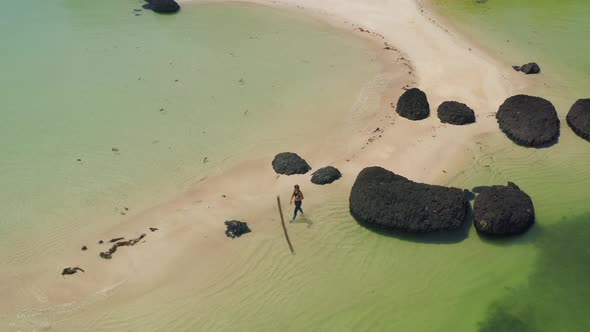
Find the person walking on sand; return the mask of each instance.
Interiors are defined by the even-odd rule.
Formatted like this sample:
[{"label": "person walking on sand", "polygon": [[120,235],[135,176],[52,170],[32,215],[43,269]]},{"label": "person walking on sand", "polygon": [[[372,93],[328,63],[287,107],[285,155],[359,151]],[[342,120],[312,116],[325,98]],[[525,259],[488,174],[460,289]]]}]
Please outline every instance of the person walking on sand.
[{"label": "person walking on sand", "polygon": [[299,187],[299,185],[295,185],[293,193],[291,197],[290,204],[292,204],[294,200],[295,202],[295,208],[293,217],[291,221],[291,222],[295,220],[298,212],[299,210],[303,216],[304,213],[301,207],[304,197]]}]

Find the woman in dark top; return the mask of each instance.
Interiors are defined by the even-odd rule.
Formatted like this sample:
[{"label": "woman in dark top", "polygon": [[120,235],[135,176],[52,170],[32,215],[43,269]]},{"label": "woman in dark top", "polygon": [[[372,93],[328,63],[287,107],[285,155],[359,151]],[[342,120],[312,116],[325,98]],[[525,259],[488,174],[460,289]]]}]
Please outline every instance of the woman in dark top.
[{"label": "woman in dark top", "polygon": [[304,197],[299,187],[299,185],[295,185],[294,188],[293,195],[292,193],[290,204],[292,204],[294,200],[295,202],[295,207],[294,214],[292,220],[293,222],[296,218],[298,210],[299,211],[300,211],[302,215],[304,213],[301,207]]}]

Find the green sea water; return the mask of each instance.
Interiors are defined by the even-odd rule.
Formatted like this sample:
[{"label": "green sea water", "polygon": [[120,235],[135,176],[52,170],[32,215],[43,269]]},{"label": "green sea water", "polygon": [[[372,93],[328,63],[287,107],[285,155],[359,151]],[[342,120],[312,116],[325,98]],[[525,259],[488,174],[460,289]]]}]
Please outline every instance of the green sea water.
[{"label": "green sea water", "polygon": [[[68,0],[49,3],[24,1],[12,4],[26,19],[2,13],[2,40],[11,40],[11,46],[0,66],[7,79],[0,80],[4,119],[0,123],[3,146],[0,235],[2,274],[66,250],[54,244],[68,235],[93,230],[92,222],[123,223],[121,211],[165,199],[205,175],[223,171],[223,167],[253,154],[288,146],[292,136],[302,134],[296,125],[306,113],[328,117],[354,105],[356,92],[380,70],[366,46],[313,20],[274,9],[237,5],[184,6],[180,16],[156,16],[146,12],[133,16],[140,3],[121,2],[89,3]],[[237,247],[232,258],[218,257],[227,266],[204,284],[193,281],[201,272],[186,266],[181,274],[152,290],[130,285],[101,300],[73,308],[56,308],[53,312],[25,311],[17,318],[0,315],[7,329],[31,330],[51,326],[51,330],[143,331],[588,331],[590,324],[584,309],[590,304],[587,238],[590,232],[587,202],[590,197],[590,144],[572,134],[563,118],[575,98],[588,97],[577,90],[560,87],[530,91],[554,101],[562,122],[560,143],[547,149],[525,149],[504,141],[481,139],[478,155],[461,173],[449,176],[445,184],[466,188],[514,181],[533,197],[538,224],[523,237],[506,241],[482,240],[472,229],[461,237],[413,239],[384,236],[360,227],[348,214],[347,197],[353,179],[344,179],[321,190],[328,202],[289,228],[297,254],[290,254],[282,238],[263,233],[256,244]],[[513,29],[531,30],[530,21],[513,23],[512,29],[499,30],[512,3],[501,2],[496,9],[479,12],[462,0],[441,4],[441,11],[467,26],[476,14],[480,36],[491,43],[498,43],[509,33],[512,46],[531,39],[533,35],[514,36]],[[558,58],[535,50],[543,68],[569,67],[572,71],[557,77],[563,82],[584,82],[580,73],[590,52],[565,66]],[[570,11],[568,34],[588,28],[581,16],[585,6],[579,1],[579,10]],[[321,131],[321,125],[307,122],[305,135]],[[532,16],[536,7],[531,0],[520,4]],[[545,34],[557,34],[552,23],[534,27],[546,29]],[[530,49],[525,46],[505,51],[524,55]],[[92,220],[79,220],[91,211]],[[570,47],[582,48],[571,39]]]}]

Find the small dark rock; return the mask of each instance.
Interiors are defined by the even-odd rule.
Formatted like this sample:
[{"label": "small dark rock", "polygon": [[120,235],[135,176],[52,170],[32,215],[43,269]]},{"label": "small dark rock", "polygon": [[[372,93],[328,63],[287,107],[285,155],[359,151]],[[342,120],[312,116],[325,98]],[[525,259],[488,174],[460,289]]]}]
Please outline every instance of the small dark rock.
[{"label": "small dark rock", "polygon": [[429,105],[426,94],[418,88],[414,88],[407,90],[402,94],[398,100],[396,108],[396,112],[401,116],[408,119],[413,120],[420,120],[424,119],[428,117],[430,113]]},{"label": "small dark rock", "polygon": [[159,228],[151,227],[148,229],[152,232],[159,230],[157,229]]},{"label": "small dark rock", "polygon": [[98,244],[102,244],[105,242],[103,240],[99,240],[98,243]]},{"label": "small dark rock", "polygon": [[114,147],[112,149],[113,152],[119,152],[119,149]]},{"label": "small dark rock", "polygon": [[123,239],[124,239],[124,237],[117,237],[119,238],[114,238],[109,241],[112,243],[116,242]]},{"label": "small dark rock", "polygon": [[66,267],[68,268],[64,268],[61,274],[62,276],[67,275],[71,275],[77,273],[77,271],[85,272],[84,270],[78,267]]},{"label": "small dark rock", "polygon": [[412,233],[421,233],[456,230],[464,224],[469,208],[469,204],[466,196],[462,189],[417,183],[380,167],[369,167],[364,169],[359,173],[351,191],[349,202],[350,213],[360,224],[370,228],[374,228]]},{"label": "small dark rock", "polygon": [[272,166],[276,173],[281,174],[289,175],[298,174],[304,174],[308,172],[311,168],[304,159],[294,153],[288,152],[284,152],[276,155],[272,162]]},{"label": "small dark rock", "polygon": [[311,182],[320,185],[329,184],[341,178],[342,176],[341,172],[337,168],[330,166],[326,166],[328,167],[321,168],[312,173]]},{"label": "small dark rock", "polygon": [[526,74],[536,74],[540,73],[540,68],[538,64],[533,62],[520,66],[513,66],[511,67],[517,71],[520,71]]},{"label": "small dark rock", "polygon": [[523,233],[527,230],[534,224],[535,218],[534,208],[531,198],[516,185],[510,181],[507,186],[491,186],[484,190],[475,198],[474,209],[474,226],[479,233],[490,235],[510,235]]},{"label": "small dark rock", "polygon": [[85,245],[81,247],[81,249],[82,251],[86,251],[87,249],[87,248]]},{"label": "small dark rock", "polygon": [[590,99],[579,99],[573,104],[568,113],[566,117],[566,120],[571,129],[580,137],[590,142]]},{"label": "small dark rock", "polygon": [[231,221],[226,221],[224,222],[227,228],[225,232],[226,236],[232,238],[240,237],[242,235],[251,232],[246,222],[243,222],[235,220],[229,220]]},{"label": "small dark rock", "polygon": [[463,125],[473,123],[475,122],[475,115],[474,111],[465,104],[454,101],[445,101],[439,106],[437,110],[437,114],[439,118],[442,123],[447,123],[455,125]]},{"label": "small dark rock", "polygon": [[512,140],[517,144],[529,147],[539,147],[553,143],[558,139],[560,123],[555,109],[552,103],[542,98],[525,95],[516,95],[509,98],[500,106],[496,116],[500,129]]}]

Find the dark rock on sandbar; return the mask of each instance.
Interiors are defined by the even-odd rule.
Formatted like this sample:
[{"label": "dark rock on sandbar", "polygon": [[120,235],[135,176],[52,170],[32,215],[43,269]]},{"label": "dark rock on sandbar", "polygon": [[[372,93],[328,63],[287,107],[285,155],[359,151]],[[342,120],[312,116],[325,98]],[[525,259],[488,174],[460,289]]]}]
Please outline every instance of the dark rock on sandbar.
[{"label": "dark rock on sandbar", "polygon": [[536,74],[540,73],[540,68],[538,64],[533,62],[531,63],[525,64],[521,66],[512,66],[516,71],[520,71],[526,74]]},{"label": "dark rock on sandbar", "polygon": [[172,0],[149,0],[147,4],[143,6],[141,6],[145,9],[150,9],[158,13],[175,13],[179,11],[180,10],[180,6],[179,5],[176,1]]},{"label": "dark rock on sandbar", "polygon": [[398,100],[396,108],[396,112],[401,116],[408,119],[413,120],[420,120],[424,119],[428,117],[430,113],[429,105],[426,94],[418,88],[414,88],[407,90],[402,94]]},{"label": "dark rock on sandbar", "polygon": [[423,233],[459,229],[464,223],[469,210],[469,204],[466,196],[462,189],[417,183],[380,167],[368,167],[360,172],[352,188],[349,200],[351,214],[360,224],[370,228],[374,228],[412,233]]},{"label": "dark rock on sandbar", "polygon": [[315,184],[323,185],[325,184],[329,184],[341,178],[342,174],[336,167],[328,166],[323,168],[319,169],[313,173],[312,172],[311,182]]},{"label": "dark rock on sandbar", "polygon": [[157,229],[159,228],[151,227],[148,229],[152,232],[159,230]]},{"label": "dark rock on sandbar", "polygon": [[118,248],[118,247],[127,246],[133,246],[143,239],[143,238],[147,236],[147,234],[143,233],[138,237],[133,239],[131,239],[124,241],[118,241],[124,239],[123,237],[114,239],[111,240],[111,242],[117,241],[116,242],[109,250],[104,252],[100,252],[99,255],[102,258],[106,259],[110,259],[112,258],[112,254],[116,252]]},{"label": "dark rock on sandbar", "polygon": [[103,240],[99,240],[98,243],[98,244],[102,244],[105,242]]},{"label": "dark rock on sandbar", "polygon": [[243,222],[235,220],[229,220],[231,221],[226,221],[224,222],[227,228],[225,232],[226,236],[232,238],[240,237],[242,235],[251,232],[246,222]]},{"label": "dark rock on sandbar", "polygon": [[87,249],[87,248],[85,245],[81,247],[81,249],[82,251],[86,251]]},{"label": "dark rock on sandbar", "polygon": [[438,117],[442,123],[447,123],[455,125],[461,125],[470,124],[475,122],[475,114],[473,110],[465,104],[454,101],[445,101],[438,107],[437,112]]},{"label": "dark rock on sandbar", "polygon": [[566,120],[571,129],[579,136],[589,141],[590,141],[590,99],[579,99],[573,104],[568,113],[566,117]]},{"label": "dark rock on sandbar", "polygon": [[61,274],[62,276],[66,275],[70,275],[74,274],[78,271],[85,272],[84,270],[78,267],[66,267],[68,268],[64,268]]},{"label": "dark rock on sandbar", "polygon": [[123,237],[117,237],[119,238],[114,238],[109,241],[112,243],[114,243],[120,240],[122,240],[125,238]]},{"label": "dark rock on sandbar", "polygon": [[510,181],[507,186],[491,186],[484,190],[476,197],[474,205],[474,225],[478,232],[487,235],[504,235],[521,234],[530,228],[534,223],[535,217],[533,204],[531,198],[516,185]]},{"label": "dark rock on sandbar", "polygon": [[304,159],[294,153],[288,152],[284,152],[276,155],[272,162],[272,166],[276,173],[288,175],[299,174],[304,174],[308,172],[311,168]]},{"label": "dark rock on sandbar", "polygon": [[553,143],[558,139],[560,123],[555,109],[552,103],[542,98],[525,95],[516,95],[509,98],[500,106],[496,116],[500,129],[512,140],[517,144],[529,147],[539,147]]}]

